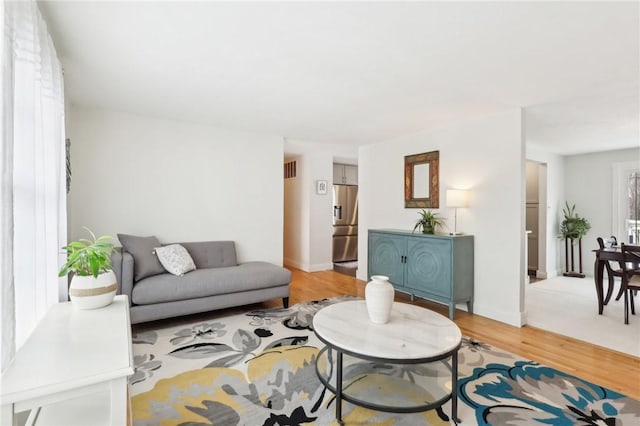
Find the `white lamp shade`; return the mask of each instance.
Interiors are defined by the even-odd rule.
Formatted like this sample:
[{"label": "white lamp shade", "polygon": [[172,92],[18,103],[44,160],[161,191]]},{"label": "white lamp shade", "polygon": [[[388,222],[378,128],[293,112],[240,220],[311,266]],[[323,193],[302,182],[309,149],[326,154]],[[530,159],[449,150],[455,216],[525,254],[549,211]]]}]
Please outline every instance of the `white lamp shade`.
[{"label": "white lamp shade", "polygon": [[467,207],[468,203],[469,195],[467,190],[448,189],[446,192],[446,203],[447,207]]}]

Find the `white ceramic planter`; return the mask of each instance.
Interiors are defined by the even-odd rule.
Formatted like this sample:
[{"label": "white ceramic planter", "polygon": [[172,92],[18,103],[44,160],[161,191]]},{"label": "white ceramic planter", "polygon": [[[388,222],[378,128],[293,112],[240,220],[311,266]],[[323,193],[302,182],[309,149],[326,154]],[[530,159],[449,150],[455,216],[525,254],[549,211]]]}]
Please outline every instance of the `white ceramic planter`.
[{"label": "white ceramic planter", "polygon": [[85,276],[73,275],[69,289],[69,294],[72,304],[79,309],[97,309],[111,304],[116,294],[117,288],[117,281],[113,271],[102,272],[96,279],[92,276]]},{"label": "white ceramic planter", "polygon": [[394,289],[387,276],[377,275],[371,276],[371,281],[365,286],[365,299],[369,317],[372,322],[378,324],[384,324],[388,322],[393,304],[394,296]]}]

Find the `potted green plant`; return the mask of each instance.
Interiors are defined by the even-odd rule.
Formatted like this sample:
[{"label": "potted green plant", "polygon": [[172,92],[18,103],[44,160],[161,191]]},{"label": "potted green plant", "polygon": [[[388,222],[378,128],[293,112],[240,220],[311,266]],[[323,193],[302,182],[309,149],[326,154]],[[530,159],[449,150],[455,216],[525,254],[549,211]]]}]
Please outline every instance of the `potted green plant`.
[{"label": "potted green plant", "polygon": [[432,210],[423,210],[417,214],[419,214],[419,218],[414,227],[413,232],[418,228],[422,228],[422,232],[426,234],[433,234],[438,227],[444,226],[444,218],[439,217],[437,212],[433,212]]},{"label": "potted green plant", "polygon": [[560,232],[560,238],[564,239],[569,238],[574,242],[586,235],[591,226],[589,222],[584,218],[579,216],[575,211],[575,204],[570,207],[567,201],[563,210],[564,218],[561,223]]},{"label": "potted green plant", "polygon": [[92,239],[80,239],[69,243],[64,248],[67,252],[67,260],[59,272],[60,277],[73,273],[69,289],[69,296],[73,304],[80,309],[94,309],[106,306],[112,302],[117,290],[117,283],[115,275],[112,270],[110,257],[114,249],[111,236],[104,236],[96,237],[94,233],[86,228]]}]

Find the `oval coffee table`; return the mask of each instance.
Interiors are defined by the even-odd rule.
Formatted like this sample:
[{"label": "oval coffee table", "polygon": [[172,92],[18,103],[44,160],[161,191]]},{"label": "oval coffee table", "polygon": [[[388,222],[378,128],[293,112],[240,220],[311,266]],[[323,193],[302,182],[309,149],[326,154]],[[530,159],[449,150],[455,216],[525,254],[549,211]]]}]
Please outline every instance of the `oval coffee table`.
[{"label": "oval coffee table", "polygon": [[444,316],[417,306],[394,302],[389,322],[385,324],[374,324],[369,319],[364,300],[337,303],[321,309],[313,318],[314,333],[327,345],[320,352],[316,361],[316,371],[321,382],[336,395],[336,418],[342,425],[342,399],[360,406],[380,411],[399,413],[419,412],[434,409],[440,410],[443,404],[451,400],[451,417],[457,424],[457,364],[462,335],[457,325]]}]

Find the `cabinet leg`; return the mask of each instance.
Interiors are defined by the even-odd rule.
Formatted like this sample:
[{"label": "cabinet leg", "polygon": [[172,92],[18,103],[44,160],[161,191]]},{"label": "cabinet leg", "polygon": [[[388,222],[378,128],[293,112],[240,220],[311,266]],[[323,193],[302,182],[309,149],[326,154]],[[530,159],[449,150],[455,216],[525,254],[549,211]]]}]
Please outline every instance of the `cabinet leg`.
[{"label": "cabinet leg", "polygon": [[449,318],[452,320],[454,320],[455,306],[455,302],[454,304],[453,302],[449,304]]},{"label": "cabinet leg", "polygon": [[413,303],[416,299],[416,296],[414,294],[410,294],[410,299]]},{"label": "cabinet leg", "polygon": [[110,383],[111,407],[111,420],[114,425],[120,424],[127,425],[128,395],[127,377],[121,378],[113,379]]},{"label": "cabinet leg", "polygon": [[468,313],[473,313],[473,302],[474,301],[470,300],[466,302],[467,306]]}]

